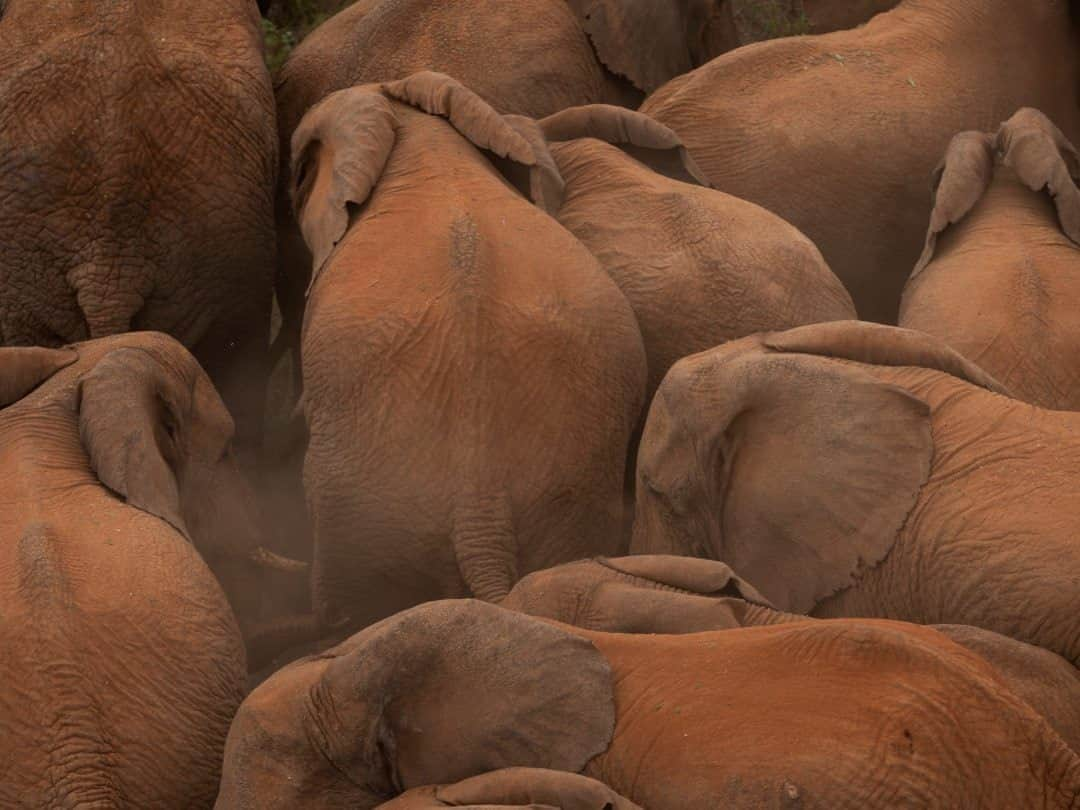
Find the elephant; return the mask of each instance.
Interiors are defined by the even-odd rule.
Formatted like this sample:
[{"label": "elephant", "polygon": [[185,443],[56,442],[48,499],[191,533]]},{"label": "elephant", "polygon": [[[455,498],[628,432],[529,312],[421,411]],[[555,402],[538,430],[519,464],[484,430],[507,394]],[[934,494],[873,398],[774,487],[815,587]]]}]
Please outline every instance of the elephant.
[{"label": "elephant", "polygon": [[993,133],[968,131],[955,136],[935,174],[935,204],[923,253],[904,289],[899,325],[933,334],[992,374],[1018,398],[1047,409],[1080,411],[1080,324],[1076,324],[1072,304],[1080,295],[1080,157],[1058,128],[1039,111],[1023,108]]},{"label": "elephant", "polygon": [[[451,75],[501,112],[540,118],[571,106],[602,102],[637,108],[648,91],[737,44],[729,0],[366,0],[346,8],[313,31],[291,54],[275,82],[280,143],[288,145],[305,112],[331,92],[357,85],[399,79],[427,70]],[[278,356],[297,347],[311,260],[291,213],[288,156],[283,150],[277,201],[278,249],[282,264],[276,288],[284,324],[275,348]]]},{"label": "elephant", "polygon": [[335,92],[310,110],[292,142],[296,215],[315,260],[303,331],[303,410],[310,433],[303,474],[315,539],[312,592],[317,617],[355,629],[425,600],[470,595],[492,600],[506,594],[518,575],[568,560],[625,547],[623,491],[629,440],[642,411],[647,366],[640,333],[629,303],[584,247],[544,211],[556,207],[562,183],[533,121],[499,114],[468,89],[445,75],[423,72],[404,80]]},{"label": "elephant", "polygon": [[[1010,692],[983,660],[931,629],[883,620],[833,620],[680,635],[610,634],[551,623],[477,600],[447,600],[420,605],[369,627],[332,650],[285,667],[246,698],[229,730],[217,810],[371,808],[426,786],[470,782],[434,791],[451,801],[418,806],[453,805],[455,793],[469,806],[551,805],[573,808],[625,807],[603,789],[648,810],[703,810],[793,806],[843,808],[917,806],[981,808],[1070,807],[1080,795],[1080,760],[1033,709]],[[562,787],[566,805],[547,798]]]},{"label": "elephant", "polygon": [[672,131],[641,114],[603,104],[567,109],[539,122],[565,186],[563,203],[554,216],[594,254],[630,302],[642,331],[649,368],[648,401],[673,363],[683,357],[756,332],[782,329],[821,321],[853,319],[856,313],[849,295],[825,263],[816,247],[792,226],[762,208],[710,188]]},{"label": "elephant", "polygon": [[932,204],[924,186],[952,136],[960,130],[989,130],[1021,106],[1043,109],[1073,141],[1080,133],[1080,55],[1076,27],[1066,0],[906,0],[858,28],[816,36],[784,38],[741,47],[667,83],[647,98],[639,109],[674,130],[710,181],[728,194],[756,203],[782,217],[812,240],[851,294],[861,319],[896,324],[902,288],[918,256]]},{"label": "elephant", "polygon": [[89,5],[60,0],[8,0],[0,24],[0,198],[5,202],[0,231],[0,345],[56,347],[134,330],[165,331],[193,351],[219,388],[238,424],[238,451],[253,464],[261,439],[275,253],[273,198],[278,160],[272,86],[263,58],[259,12],[254,0],[103,0]]},{"label": "elephant", "polygon": [[[233,451],[234,423],[214,387],[193,357],[174,339],[162,333],[143,332],[103,338],[61,349],[0,346],[0,430],[5,436],[6,479],[20,485],[38,465],[32,479],[52,495],[18,497],[40,506],[10,509],[11,549],[21,542],[24,534],[47,552],[59,537],[88,546],[79,554],[88,556],[96,547],[92,527],[117,534],[117,542],[134,542],[145,534],[152,549],[179,544],[191,545],[217,578],[236,615],[254,665],[292,643],[301,643],[319,632],[313,616],[277,616],[264,605],[267,576],[277,574],[287,579],[308,575],[308,565],[279,556],[261,545],[258,506]],[[42,518],[47,503],[65,497],[73,486],[80,488],[63,515],[65,524],[55,527]],[[49,464],[42,466],[43,454],[51,454]]]},{"label": "elephant", "polygon": [[0,347],[0,581],[0,712],[5,720],[0,746],[0,806],[210,807],[217,792],[225,734],[245,692],[245,647],[237,621],[209,565],[225,575],[265,553],[249,546],[244,487],[228,446],[233,424],[216,391],[190,354],[175,340],[161,333],[128,333],[62,348]]},{"label": "elephant", "polygon": [[1080,414],[1042,409],[1006,396],[998,382],[936,338],[914,331],[849,320],[748,337],[684,359],[671,369],[651,405],[638,457],[636,510],[631,553],[703,557],[727,563],[781,610],[823,617],[880,617],[929,624],[970,624],[1048,649],[1075,665],[1080,664],[1080,546],[1077,542],[1080,513]]},{"label": "elephant", "polygon": [[[722,562],[689,557],[641,555],[615,559],[597,558],[568,563],[524,576],[499,604],[505,608],[599,632],[677,634],[806,621],[829,621],[778,611],[755,589]],[[1044,649],[979,628],[962,625],[930,625],[934,629],[988,661],[1012,692],[1032,706],[1075,752],[1080,753],[1080,671],[1059,656]]]}]

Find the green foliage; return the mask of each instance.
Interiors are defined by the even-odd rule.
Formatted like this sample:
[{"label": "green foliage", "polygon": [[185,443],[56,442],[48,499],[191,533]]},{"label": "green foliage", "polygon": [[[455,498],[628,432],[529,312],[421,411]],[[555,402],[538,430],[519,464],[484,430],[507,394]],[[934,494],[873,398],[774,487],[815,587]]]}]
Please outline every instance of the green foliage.
[{"label": "green foliage", "polygon": [[272,73],[276,73],[285,62],[296,43],[295,36],[292,30],[280,27],[272,20],[263,18],[262,23],[267,65]]},{"label": "green foliage", "polygon": [[272,5],[268,17],[263,20],[263,32],[266,49],[267,62],[272,72],[276,72],[285,62],[294,47],[312,30],[343,7],[350,4],[351,0],[277,0]]},{"label": "green foliage", "polygon": [[747,40],[754,41],[806,34],[810,33],[810,21],[806,15],[800,0],[744,0],[737,12],[738,20]]}]

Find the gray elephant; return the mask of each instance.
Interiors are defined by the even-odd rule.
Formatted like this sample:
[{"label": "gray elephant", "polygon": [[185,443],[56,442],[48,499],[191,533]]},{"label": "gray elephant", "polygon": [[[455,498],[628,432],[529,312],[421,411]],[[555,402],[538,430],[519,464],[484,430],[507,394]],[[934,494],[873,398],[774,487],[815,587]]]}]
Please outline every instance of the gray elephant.
[{"label": "gray elephant", "polygon": [[261,429],[274,264],[273,194],[277,161],[272,88],[263,58],[258,9],[254,0],[103,0],[88,5],[59,0],[8,0],[0,20],[0,194],[5,214],[0,220],[0,345],[57,346],[132,330],[155,330],[169,333],[191,349],[219,388],[237,422],[239,449],[254,453]]}]

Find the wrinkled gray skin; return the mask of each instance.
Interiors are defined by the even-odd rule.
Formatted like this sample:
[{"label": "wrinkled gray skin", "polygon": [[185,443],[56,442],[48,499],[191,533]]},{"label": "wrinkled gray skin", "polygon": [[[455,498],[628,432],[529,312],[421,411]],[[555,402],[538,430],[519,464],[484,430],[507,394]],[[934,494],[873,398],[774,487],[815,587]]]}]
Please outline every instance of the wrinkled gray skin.
[{"label": "wrinkled gray skin", "polygon": [[[684,557],[643,555],[612,559],[599,558],[570,563],[528,575],[518,582],[500,606],[599,632],[677,634],[815,620],[809,617],[775,610],[753,587],[734,574],[724,562]],[[940,624],[930,626],[987,660],[1014,693],[1036,709],[1073,749],[1080,754],[1080,671],[1062,658],[1046,650],[984,629],[969,626]]]},{"label": "wrinkled gray skin", "polygon": [[238,423],[241,450],[251,449],[261,428],[274,257],[273,198],[277,159],[272,89],[263,60],[258,8],[254,0],[8,0],[0,24],[0,260],[0,345],[56,346],[131,330],[156,330],[171,334],[192,350],[216,383]]}]

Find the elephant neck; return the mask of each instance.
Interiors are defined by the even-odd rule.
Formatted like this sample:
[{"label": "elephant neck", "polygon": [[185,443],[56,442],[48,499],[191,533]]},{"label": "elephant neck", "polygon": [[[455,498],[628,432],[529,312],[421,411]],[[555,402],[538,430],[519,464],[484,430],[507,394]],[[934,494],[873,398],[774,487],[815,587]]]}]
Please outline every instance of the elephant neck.
[{"label": "elephant neck", "polygon": [[89,468],[86,454],[82,447],[77,426],[59,404],[41,407],[31,397],[4,410],[0,419],[0,475],[5,476],[4,497],[0,498],[0,503],[23,503],[40,501],[69,494],[74,487],[90,484],[98,486],[97,480]]}]

